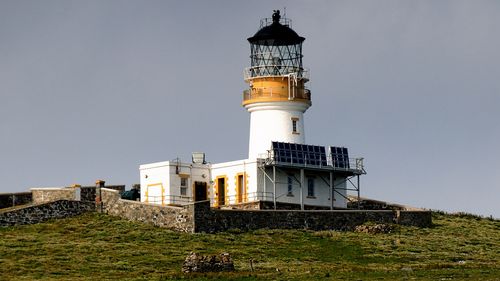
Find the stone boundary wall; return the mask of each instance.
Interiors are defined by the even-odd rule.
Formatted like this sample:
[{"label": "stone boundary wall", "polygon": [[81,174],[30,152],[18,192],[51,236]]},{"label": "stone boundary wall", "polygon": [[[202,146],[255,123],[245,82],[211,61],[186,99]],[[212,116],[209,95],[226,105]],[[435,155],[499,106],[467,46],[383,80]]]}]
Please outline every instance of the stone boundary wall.
[{"label": "stone boundary wall", "polygon": [[194,231],[194,209],[193,205],[187,205],[183,207],[164,206],[129,200],[121,199],[119,191],[105,188],[101,188],[103,207],[103,211],[107,214],[127,219],[132,221],[136,221],[150,223],[156,226],[167,228],[175,231],[186,232],[190,233]]},{"label": "stone boundary wall", "polygon": [[39,204],[43,203],[56,201],[61,200],[76,200],[76,189],[69,187],[55,187],[51,188],[30,188],[32,195],[32,200],[34,204]]},{"label": "stone boundary wall", "polygon": [[[80,201],[94,201],[95,203],[96,190],[96,186],[81,186],[80,189],[81,197]],[[126,187],[125,185],[105,185],[105,188],[110,189],[117,190],[121,193],[120,194],[124,192]]]},{"label": "stone boundary wall", "polygon": [[432,226],[431,211],[405,211],[377,210],[307,210],[303,211],[291,210],[222,210],[210,208],[209,202],[200,202],[194,204],[194,232],[203,232],[212,233],[224,231],[231,229],[239,229],[245,231],[265,228],[284,229],[336,230],[353,230],[355,226],[360,225],[366,222],[385,223],[398,223],[404,225],[409,225],[423,227]]},{"label": "stone boundary wall", "polygon": [[[232,210],[211,208],[209,201],[198,202],[181,207],[164,206],[121,199],[119,191],[102,188],[103,212],[129,220],[150,223],[157,226],[188,233],[197,232],[215,233],[235,229],[239,229],[245,231],[265,228],[276,229],[340,230],[353,230],[356,226],[367,222],[382,223],[394,223],[422,227],[432,226],[431,211],[373,210],[307,210],[303,211],[297,210],[246,210],[236,209]],[[250,209],[258,206],[250,204]]]},{"label": "stone boundary wall", "polygon": [[[411,206],[407,205],[400,204],[379,200],[364,197],[360,197],[359,205],[361,209],[368,210],[390,210],[413,211],[425,211],[424,209]],[[348,207],[353,209],[358,207],[358,197],[350,195],[348,197],[350,201],[348,203]]]},{"label": "stone boundary wall", "polygon": [[11,207],[15,206],[28,204],[32,202],[32,193],[30,192],[20,192],[18,193],[0,193],[0,209]]},{"label": "stone boundary wall", "polygon": [[[176,231],[192,233],[197,232],[215,233],[233,229],[239,229],[245,231],[265,228],[284,229],[335,230],[353,230],[356,226],[367,222],[382,223],[395,223],[403,225],[422,227],[432,226],[431,212],[423,210],[284,210],[266,210],[265,201],[257,204],[247,204],[247,210],[239,209],[232,210],[211,208],[209,201],[198,202],[181,207],[165,206],[121,199],[121,188],[113,189],[101,188],[103,212],[133,221],[149,223]],[[32,189],[34,205],[22,206],[0,210],[0,226],[37,223],[52,219],[65,218],[96,210],[96,202],[88,201],[75,201],[76,192],[74,188],[41,188],[39,189]],[[258,210],[253,208],[263,208]]]},{"label": "stone boundary wall", "polygon": [[20,207],[12,210],[0,211],[0,226],[8,226],[38,223],[52,219],[60,219],[82,214],[82,213],[96,210],[95,209],[95,204],[93,204],[86,202],[63,200],[25,207]]},{"label": "stone boundary wall", "polygon": [[402,210],[400,211],[396,211],[396,220],[398,224],[409,226],[424,227],[428,227],[432,225],[432,213],[431,211],[421,210]]}]

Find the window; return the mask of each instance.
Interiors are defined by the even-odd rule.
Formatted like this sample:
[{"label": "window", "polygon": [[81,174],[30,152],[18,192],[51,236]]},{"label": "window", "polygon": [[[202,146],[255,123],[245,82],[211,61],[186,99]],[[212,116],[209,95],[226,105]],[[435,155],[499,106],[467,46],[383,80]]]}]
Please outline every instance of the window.
[{"label": "window", "polygon": [[293,194],[293,180],[292,175],[288,175],[287,182],[287,195],[292,196]]},{"label": "window", "polygon": [[180,195],[182,196],[186,196],[187,194],[188,179],[184,177],[181,177],[180,180]]},{"label": "window", "polygon": [[308,178],[307,180],[307,184],[308,190],[307,188],[308,193],[307,197],[312,197],[316,196],[314,194],[314,178]]},{"label": "window", "polygon": [[297,123],[299,120],[299,118],[293,117],[291,118],[292,122],[292,134],[299,134]]}]

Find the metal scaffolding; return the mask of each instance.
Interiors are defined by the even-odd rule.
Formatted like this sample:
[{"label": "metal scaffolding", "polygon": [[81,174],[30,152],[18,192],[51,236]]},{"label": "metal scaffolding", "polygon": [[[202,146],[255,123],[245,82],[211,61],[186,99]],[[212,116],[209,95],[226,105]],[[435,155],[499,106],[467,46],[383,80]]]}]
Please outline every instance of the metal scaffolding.
[{"label": "metal scaffolding", "polygon": [[[305,171],[313,172],[325,183],[330,187],[330,209],[334,209],[334,203],[336,196],[339,196],[350,202],[351,200],[347,195],[347,191],[356,191],[358,202],[358,207],[359,209],[360,187],[360,175],[366,173],[364,169],[357,173],[347,173],[344,169],[341,171],[337,171],[333,168],[320,167],[322,168],[307,166],[309,167],[299,167],[296,165],[279,165],[265,160],[261,165],[257,166],[264,176],[263,187],[265,192],[267,179],[271,182],[273,187],[273,203],[274,209],[277,209],[277,199],[287,194],[277,194],[277,184],[286,184],[283,182],[277,182],[276,177],[277,172],[284,174],[289,174],[290,171],[299,171],[299,179],[296,178],[295,173],[293,175],[293,180],[299,185],[300,193],[300,204],[301,210],[304,210],[304,190],[306,186],[304,181],[305,179]],[[346,191],[345,195],[340,191]],[[338,179],[344,179],[339,182]],[[335,184],[336,179],[338,182]],[[268,167],[270,171],[268,173]],[[353,179],[356,179],[354,183]]]}]

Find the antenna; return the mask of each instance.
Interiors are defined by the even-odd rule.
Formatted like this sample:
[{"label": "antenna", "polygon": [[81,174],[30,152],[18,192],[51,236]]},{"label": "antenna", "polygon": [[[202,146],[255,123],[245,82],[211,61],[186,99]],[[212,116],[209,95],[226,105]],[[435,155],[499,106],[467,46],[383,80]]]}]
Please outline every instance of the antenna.
[{"label": "antenna", "polygon": [[285,5],[283,9],[284,13],[283,17],[286,18],[286,7]]}]

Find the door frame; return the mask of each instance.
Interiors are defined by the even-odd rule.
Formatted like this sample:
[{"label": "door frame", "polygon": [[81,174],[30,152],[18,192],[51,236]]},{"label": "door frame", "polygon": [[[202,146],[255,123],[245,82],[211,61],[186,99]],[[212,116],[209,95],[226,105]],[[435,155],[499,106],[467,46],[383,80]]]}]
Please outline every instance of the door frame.
[{"label": "door frame", "polygon": [[200,201],[204,201],[205,200],[197,200],[196,195],[196,184],[198,183],[203,186],[204,184],[205,189],[205,193],[206,193],[205,197],[207,201],[209,198],[208,199],[209,192],[208,183],[203,181],[194,181],[193,184],[193,195],[194,202]]},{"label": "door frame", "polygon": [[[215,178],[214,193],[214,206],[221,206],[227,205],[228,201],[228,179],[226,175],[220,175],[222,176],[218,176]],[[224,182],[224,186],[222,190],[224,191],[224,200],[223,205],[220,204],[220,198],[219,189],[220,191],[219,182],[221,180],[225,181]]]}]

